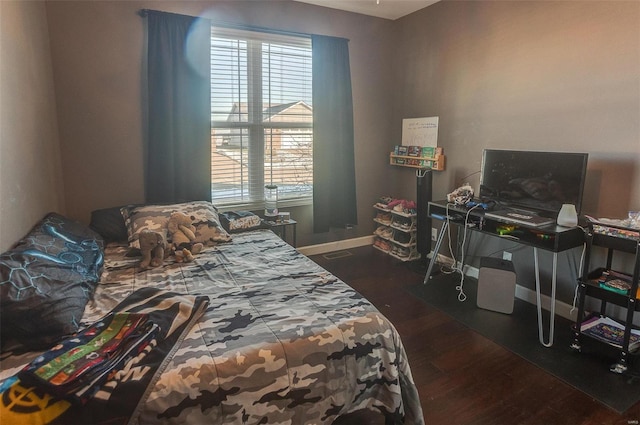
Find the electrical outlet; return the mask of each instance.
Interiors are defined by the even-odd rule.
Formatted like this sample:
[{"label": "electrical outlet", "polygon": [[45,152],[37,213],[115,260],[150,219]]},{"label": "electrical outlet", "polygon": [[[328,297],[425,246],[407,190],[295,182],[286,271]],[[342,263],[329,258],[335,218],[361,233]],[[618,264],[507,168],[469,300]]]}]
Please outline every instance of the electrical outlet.
[{"label": "electrical outlet", "polygon": [[432,230],[431,237],[432,241],[437,241],[438,233],[438,229],[436,228],[432,228]]},{"label": "electrical outlet", "polygon": [[503,260],[510,261],[512,260],[512,253],[507,251],[503,251]]}]

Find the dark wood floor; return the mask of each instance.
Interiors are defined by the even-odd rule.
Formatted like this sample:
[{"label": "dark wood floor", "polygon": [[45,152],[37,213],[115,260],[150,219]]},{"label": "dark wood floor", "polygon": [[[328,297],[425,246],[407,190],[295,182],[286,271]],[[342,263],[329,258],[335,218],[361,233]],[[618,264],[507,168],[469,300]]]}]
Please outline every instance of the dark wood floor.
[{"label": "dark wood floor", "polygon": [[[401,336],[409,358],[414,380],[417,384],[426,424],[468,425],[483,424],[499,425],[532,424],[536,425],[555,424],[577,425],[582,424],[640,424],[640,402],[621,415],[463,325],[408,293],[403,288],[421,282],[423,277],[398,260],[368,246],[349,250],[351,256],[329,260],[321,255],[311,256],[313,260],[350,285],[368,299],[395,325]],[[364,414],[352,416],[341,424],[379,424],[379,417]]]}]

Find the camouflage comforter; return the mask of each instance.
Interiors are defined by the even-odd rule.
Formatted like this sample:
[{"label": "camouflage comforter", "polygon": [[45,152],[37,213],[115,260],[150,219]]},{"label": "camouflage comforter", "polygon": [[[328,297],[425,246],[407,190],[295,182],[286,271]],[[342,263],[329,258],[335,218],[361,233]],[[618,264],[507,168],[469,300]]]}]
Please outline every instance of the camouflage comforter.
[{"label": "camouflage comforter", "polygon": [[422,411],[405,352],[398,334],[390,322],[358,293],[267,230],[259,230],[235,235],[233,241],[203,250],[191,264],[176,263],[169,259],[163,267],[142,271],[137,270],[138,259],[125,257],[126,247],[107,247],[105,259],[105,270],[93,301],[87,306],[83,320],[90,323],[105,315],[119,302],[139,288],[150,286],[180,293],[208,295],[210,304],[200,322],[193,327],[166,366],[159,379],[145,396],[130,423],[223,424],[331,424],[338,416],[361,409],[370,409],[385,415],[389,423],[423,424]]}]

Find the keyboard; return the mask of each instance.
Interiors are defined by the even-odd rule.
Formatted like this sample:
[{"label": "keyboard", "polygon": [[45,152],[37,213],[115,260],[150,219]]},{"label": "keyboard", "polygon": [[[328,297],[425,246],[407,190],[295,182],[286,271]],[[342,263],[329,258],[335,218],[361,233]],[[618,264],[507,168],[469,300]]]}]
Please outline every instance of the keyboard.
[{"label": "keyboard", "polygon": [[520,212],[516,212],[508,210],[499,210],[497,211],[489,211],[485,213],[485,218],[491,218],[510,223],[515,223],[535,227],[540,227],[549,225],[555,223],[555,219],[547,217],[543,217],[532,213],[531,214]]}]

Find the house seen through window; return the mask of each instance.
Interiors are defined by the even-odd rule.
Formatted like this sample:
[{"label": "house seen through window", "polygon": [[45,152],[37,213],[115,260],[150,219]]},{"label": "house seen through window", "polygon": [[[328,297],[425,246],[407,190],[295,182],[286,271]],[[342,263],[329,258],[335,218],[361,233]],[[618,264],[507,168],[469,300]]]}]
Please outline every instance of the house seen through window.
[{"label": "house seen through window", "polygon": [[312,164],[313,131],[311,42],[309,38],[213,27],[211,49],[211,108],[212,130],[211,144],[212,164],[212,199],[216,205],[259,209],[263,206],[265,185],[277,185],[279,198],[286,206],[311,202],[313,175]]}]

